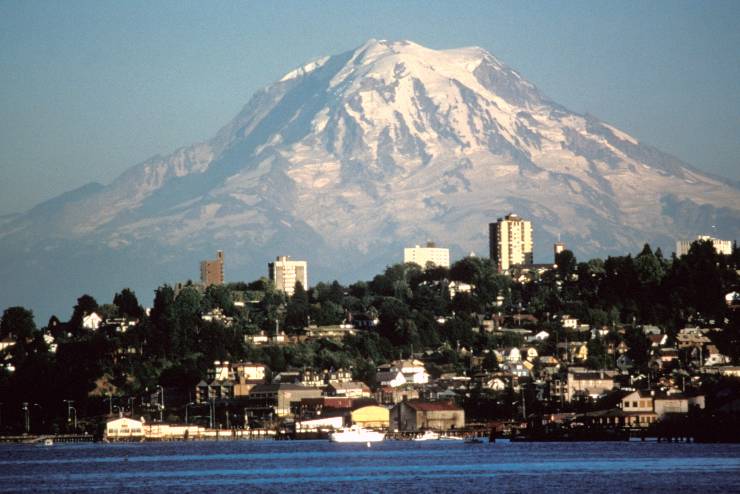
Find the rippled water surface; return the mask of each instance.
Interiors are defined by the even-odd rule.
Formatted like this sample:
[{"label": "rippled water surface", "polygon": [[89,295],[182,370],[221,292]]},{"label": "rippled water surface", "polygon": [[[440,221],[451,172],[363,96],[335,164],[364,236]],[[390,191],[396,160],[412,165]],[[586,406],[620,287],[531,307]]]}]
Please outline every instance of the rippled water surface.
[{"label": "rippled water surface", "polygon": [[212,442],[119,444],[57,444],[53,446],[0,445],[0,492],[135,492],[139,493],[192,492],[323,492],[565,492],[655,492],[660,489],[682,492],[740,492],[740,445],[715,445],[637,442],[601,443],[527,443],[463,444],[456,442],[387,442],[371,445],[333,444],[325,441]]}]

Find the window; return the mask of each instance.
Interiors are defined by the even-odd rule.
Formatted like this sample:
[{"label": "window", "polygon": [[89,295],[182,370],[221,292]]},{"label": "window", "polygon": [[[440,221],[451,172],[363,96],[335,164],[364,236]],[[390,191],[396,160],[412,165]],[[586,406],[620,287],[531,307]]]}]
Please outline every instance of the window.
[{"label": "window", "polygon": [[624,408],[628,408],[630,407],[630,403],[629,401],[625,401],[624,404]]},{"label": "window", "polygon": [[639,407],[638,406],[638,402],[637,401],[633,401],[632,403],[632,407],[635,408]]}]

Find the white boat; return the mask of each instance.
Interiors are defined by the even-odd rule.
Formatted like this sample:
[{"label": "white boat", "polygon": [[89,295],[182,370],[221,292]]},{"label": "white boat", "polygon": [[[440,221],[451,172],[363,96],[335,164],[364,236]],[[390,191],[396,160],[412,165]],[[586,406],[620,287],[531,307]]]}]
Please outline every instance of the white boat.
[{"label": "white boat", "polygon": [[329,436],[330,442],[343,443],[370,443],[383,441],[385,437],[385,433],[370,430],[354,425],[352,427],[339,429],[338,431],[332,432]]},{"label": "white boat", "polygon": [[416,441],[440,440],[440,436],[438,433],[428,430],[421,435],[415,437],[411,440]]}]

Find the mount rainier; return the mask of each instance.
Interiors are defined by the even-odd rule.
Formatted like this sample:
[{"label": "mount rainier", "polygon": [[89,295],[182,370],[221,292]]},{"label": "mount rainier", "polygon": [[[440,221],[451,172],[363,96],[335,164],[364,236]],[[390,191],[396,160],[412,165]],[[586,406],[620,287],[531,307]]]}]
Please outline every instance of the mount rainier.
[{"label": "mount rainier", "polygon": [[704,233],[735,240],[740,230],[740,188],[729,180],[704,173],[591,116],[576,114],[546,98],[536,87],[485,50],[476,47],[435,51],[407,41],[390,42],[371,40],[355,50],[315,60],[256,93],[236,117],[210,140],[135,165],[108,185],[90,184],[41,204],[23,214],[0,219],[0,306],[26,304],[46,316],[54,310],[66,317],[78,295],[89,292],[104,301],[126,285],[135,289],[143,303],[149,303],[151,291],[161,283],[198,278],[198,260],[212,257],[216,248],[225,250],[227,280],[249,280],[266,274],[266,263],[281,253],[309,261],[309,282],[338,278],[346,282],[369,277],[402,258],[402,247],[433,240],[452,249],[455,258],[473,251],[487,256],[487,224],[512,211],[534,222],[535,262],[551,261],[551,244],[559,235],[580,259],[637,251],[646,241],[670,254],[677,239]]}]

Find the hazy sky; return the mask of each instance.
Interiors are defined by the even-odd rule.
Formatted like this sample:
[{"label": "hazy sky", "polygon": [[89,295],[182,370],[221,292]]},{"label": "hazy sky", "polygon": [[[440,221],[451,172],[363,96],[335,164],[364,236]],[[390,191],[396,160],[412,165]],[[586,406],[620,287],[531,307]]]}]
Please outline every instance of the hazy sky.
[{"label": "hazy sky", "polygon": [[352,49],[370,38],[407,39],[437,49],[477,45],[485,48],[526,77],[552,99],[577,112],[590,113],[702,169],[740,180],[740,1],[683,1],[445,2],[348,2],[272,2],[100,1],[0,1],[0,214],[22,211],[44,200],[93,180],[106,184],[127,168],[152,156],[210,138],[240,110],[255,90],[311,59]]}]

